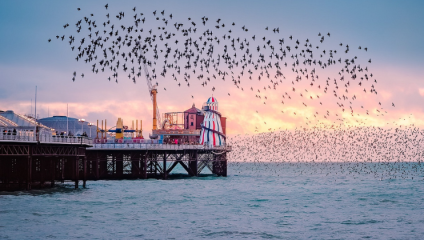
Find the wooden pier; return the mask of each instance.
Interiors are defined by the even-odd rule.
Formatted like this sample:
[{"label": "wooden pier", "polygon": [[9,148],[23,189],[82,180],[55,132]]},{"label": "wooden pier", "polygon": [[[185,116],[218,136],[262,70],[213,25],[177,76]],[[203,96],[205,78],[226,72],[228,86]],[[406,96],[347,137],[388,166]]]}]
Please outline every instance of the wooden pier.
[{"label": "wooden pier", "polygon": [[82,180],[84,188],[86,184],[86,147],[90,145],[83,143],[69,143],[65,144],[11,141],[7,142],[1,140],[0,145],[0,190],[16,190],[23,189],[30,190],[34,188],[54,187],[56,181],[71,181],[75,182],[75,188],[78,188],[79,181]]},{"label": "wooden pier", "polygon": [[60,142],[56,139],[48,142],[5,140],[0,140],[0,190],[16,190],[23,189],[30,190],[36,188],[52,187],[58,182],[72,181],[77,189],[80,181],[85,188],[87,180],[118,179],[145,179],[149,178],[166,179],[175,167],[180,164],[190,176],[198,176],[205,167],[218,176],[227,176],[227,152],[232,150],[229,146],[209,148],[198,145],[137,144],[92,144],[89,139],[80,138],[72,141]]},{"label": "wooden pier", "polygon": [[87,149],[86,154],[88,163],[87,174],[88,179],[92,180],[99,179],[138,179],[156,178],[167,179],[172,170],[179,164],[181,165],[190,176],[198,176],[204,168],[208,168],[214,175],[227,177],[227,152],[231,150],[229,147],[211,148],[206,148],[199,145],[177,145],[155,144],[145,145],[141,144],[137,145],[111,144],[106,144],[100,147],[95,147]]}]

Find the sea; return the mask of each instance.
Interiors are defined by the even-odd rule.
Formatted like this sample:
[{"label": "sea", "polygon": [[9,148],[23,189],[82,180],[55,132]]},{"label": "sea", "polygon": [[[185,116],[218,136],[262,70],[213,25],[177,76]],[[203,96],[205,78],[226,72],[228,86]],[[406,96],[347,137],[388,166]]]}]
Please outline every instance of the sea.
[{"label": "sea", "polygon": [[374,165],[353,163],[289,163],[285,164],[257,163],[229,163],[227,177],[218,177],[205,170],[199,177],[188,177],[182,168],[178,168],[169,180],[117,180],[87,181],[87,188],[74,189],[72,182],[59,185],[51,189],[35,189],[31,191],[7,192],[0,192],[0,239],[424,239],[424,185],[422,163],[387,163]]}]

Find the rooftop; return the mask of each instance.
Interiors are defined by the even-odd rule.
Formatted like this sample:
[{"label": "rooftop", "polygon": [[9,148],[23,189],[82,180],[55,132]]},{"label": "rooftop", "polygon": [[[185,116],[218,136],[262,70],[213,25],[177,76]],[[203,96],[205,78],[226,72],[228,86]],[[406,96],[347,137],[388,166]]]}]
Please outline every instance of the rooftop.
[{"label": "rooftop", "polygon": [[[8,111],[0,111],[0,127],[34,127],[36,126],[36,122],[34,118],[19,114],[15,113],[11,110],[6,110]],[[50,128],[44,125],[39,123],[39,127],[50,130]]]}]

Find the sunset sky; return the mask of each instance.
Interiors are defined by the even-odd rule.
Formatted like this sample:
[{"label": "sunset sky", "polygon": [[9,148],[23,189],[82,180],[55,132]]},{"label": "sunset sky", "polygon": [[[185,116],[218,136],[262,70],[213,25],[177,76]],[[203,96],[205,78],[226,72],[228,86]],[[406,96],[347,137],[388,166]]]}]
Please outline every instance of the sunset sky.
[{"label": "sunset sky", "polygon": [[[158,79],[158,102],[161,113],[183,111],[190,108],[193,103],[199,108],[212,94],[219,100],[219,110],[227,119],[227,134],[263,132],[272,129],[291,129],[302,126],[317,126],[321,124],[355,124],[385,126],[389,123],[408,124],[424,127],[424,75],[422,71],[424,64],[424,27],[423,1],[199,1],[88,1],[0,1],[0,10],[0,110],[13,110],[18,113],[31,114],[31,103],[34,99],[35,86],[38,86],[37,112],[40,118],[56,115],[66,115],[66,105],[69,104],[69,117],[82,118],[94,123],[98,119],[107,119],[111,125],[119,117],[124,118],[124,125],[131,125],[130,120],[143,119],[143,130],[150,131],[152,124],[152,106],[144,76],[139,77],[135,84],[122,73],[118,83],[106,80],[111,73],[92,73],[90,64],[75,60],[76,53],[72,52],[68,42],[56,40],[56,35],[73,35],[81,37],[75,31],[75,22],[91,14],[102,19],[109,11],[117,28],[120,24],[114,16],[123,10],[126,18],[131,19],[134,7],[148,18],[153,19],[152,12],[165,10],[166,15],[173,14],[174,20],[168,24],[170,31],[177,32],[171,25],[175,22],[186,22],[189,17],[200,24],[203,16],[208,17],[212,23],[221,18],[229,29],[232,22],[236,23],[231,36],[250,39],[252,51],[258,44],[265,45],[261,38],[273,39],[284,38],[287,45],[295,47],[294,38],[304,43],[307,38],[314,46],[320,44],[318,34],[332,33],[322,45],[322,49],[337,49],[341,57],[347,43],[350,47],[349,58],[358,56],[358,63],[372,74],[378,94],[364,93],[357,83],[351,80],[350,93],[358,98],[352,104],[355,113],[354,117],[336,104],[342,102],[331,95],[331,91],[325,93],[315,85],[325,85],[326,78],[340,78],[339,71],[343,65],[317,70],[320,77],[312,88],[309,81],[297,84],[295,94],[292,90],[296,75],[289,66],[281,70],[285,77],[276,90],[268,89],[261,99],[256,98],[257,90],[269,85],[268,80],[249,80],[247,74],[241,76],[240,88],[235,87],[229,76],[225,81],[213,78],[205,88],[193,73],[190,80],[190,87],[183,84],[180,88],[169,73],[164,79]],[[225,34],[224,30],[216,30],[211,24],[210,29],[220,37]],[[157,27],[156,23],[145,22],[145,34],[149,28]],[[71,76],[75,70],[78,76],[84,73],[84,78],[78,77],[74,83]],[[332,113],[331,119],[324,119],[323,114],[328,111]],[[294,97],[290,100],[281,98],[286,92]],[[265,29],[280,28],[277,35]],[[241,26],[246,26],[250,32],[241,32]],[[234,72],[236,79],[241,69],[236,68]],[[347,111],[350,101],[343,101]],[[62,28],[65,23],[70,23],[69,29]],[[308,99],[309,95],[321,98],[312,100]],[[106,3],[110,4],[108,11],[103,7]],[[219,51],[225,43],[215,46]],[[305,92],[305,98],[299,97],[301,91]],[[358,50],[359,45],[368,51]],[[212,78],[212,73],[203,75]],[[252,42],[253,34],[258,38]],[[266,94],[268,100],[262,101]],[[288,39],[292,34],[293,42]],[[96,23],[101,26],[103,20]],[[343,122],[336,119],[345,118]],[[181,42],[186,38],[180,37]]]}]

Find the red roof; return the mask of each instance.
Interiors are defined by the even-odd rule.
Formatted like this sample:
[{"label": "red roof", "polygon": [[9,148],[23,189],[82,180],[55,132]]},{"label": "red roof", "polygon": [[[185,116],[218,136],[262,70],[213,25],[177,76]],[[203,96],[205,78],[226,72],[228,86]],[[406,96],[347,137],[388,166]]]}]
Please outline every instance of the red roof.
[{"label": "red roof", "polygon": [[187,110],[183,112],[185,113],[197,113],[202,112],[200,110],[196,108],[194,104],[193,104],[192,108],[191,108]]}]

